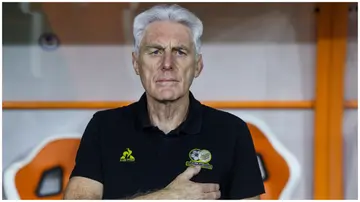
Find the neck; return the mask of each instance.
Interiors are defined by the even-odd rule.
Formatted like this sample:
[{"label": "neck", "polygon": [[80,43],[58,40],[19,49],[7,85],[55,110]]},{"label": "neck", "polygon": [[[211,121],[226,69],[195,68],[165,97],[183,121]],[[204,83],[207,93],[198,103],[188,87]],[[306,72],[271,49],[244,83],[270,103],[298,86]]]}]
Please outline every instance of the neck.
[{"label": "neck", "polygon": [[147,96],[147,103],[150,120],[151,120],[152,124],[156,126],[166,134],[175,129],[184,121],[187,115],[190,99],[189,101],[189,96],[187,93],[185,96],[175,101],[169,102],[165,102],[163,103],[155,100],[149,96]]}]

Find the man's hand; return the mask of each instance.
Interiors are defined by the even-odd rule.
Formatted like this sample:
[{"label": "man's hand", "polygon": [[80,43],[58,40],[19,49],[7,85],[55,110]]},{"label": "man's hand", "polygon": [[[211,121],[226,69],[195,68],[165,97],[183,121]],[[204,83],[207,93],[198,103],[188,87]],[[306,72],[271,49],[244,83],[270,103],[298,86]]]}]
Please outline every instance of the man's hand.
[{"label": "man's hand", "polygon": [[201,169],[200,167],[188,167],[184,172],[179,175],[167,186],[164,189],[154,193],[134,198],[134,199],[138,200],[147,199],[159,199],[192,200],[203,199],[212,200],[219,199],[221,195],[220,188],[218,184],[208,183],[198,183],[190,181],[192,177],[193,177],[199,173]]},{"label": "man's hand", "polygon": [[199,173],[201,169],[200,167],[188,167],[185,171],[175,178],[165,189],[171,193],[175,199],[183,199],[188,200],[205,199],[212,200],[220,198],[221,193],[220,192],[219,188],[220,188],[218,184],[206,183],[197,183],[190,181],[192,177],[193,177]]}]

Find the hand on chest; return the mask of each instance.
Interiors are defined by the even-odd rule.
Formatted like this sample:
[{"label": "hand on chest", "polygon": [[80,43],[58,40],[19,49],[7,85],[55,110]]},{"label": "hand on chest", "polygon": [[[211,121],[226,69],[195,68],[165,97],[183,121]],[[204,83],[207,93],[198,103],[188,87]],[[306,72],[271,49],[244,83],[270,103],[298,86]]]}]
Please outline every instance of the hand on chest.
[{"label": "hand on chest", "polygon": [[223,149],[221,145],[217,144],[215,145],[209,144],[209,141],[201,141],[197,140],[191,141],[180,141],[176,139],[161,139],[142,141],[124,141],[118,144],[111,142],[112,148],[107,148],[108,153],[103,155],[107,156],[104,165],[103,170],[106,181],[111,186],[115,193],[121,186],[124,193],[129,193],[146,192],[150,190],[156,190],[164,188],[176,178],[180,174],[185,171],[188,166],[198,165],[202,168],[200,172],[191,179],[191,181],[205,183],[222,183],[226,179],[229,168],[229,157],[229,152]]}]

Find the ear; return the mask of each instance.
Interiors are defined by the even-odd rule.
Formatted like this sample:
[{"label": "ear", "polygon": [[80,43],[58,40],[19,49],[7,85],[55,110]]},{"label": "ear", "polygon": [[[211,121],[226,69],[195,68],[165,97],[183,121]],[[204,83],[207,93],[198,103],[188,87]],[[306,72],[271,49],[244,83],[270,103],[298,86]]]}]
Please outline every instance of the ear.
[{"label": "ear", "polygon": [[195,68],[195,72],[194,77],[197,78],[199,76],[202,71],[203,67],[203,63],[202,54],[198,54],[196,63]]},{"label": "ear", "polygon": [[135,71],[136,74],[139,75],[139,68],[138,57],[137,57],[135,52],[132,52],[132,59],[133,67]]}]

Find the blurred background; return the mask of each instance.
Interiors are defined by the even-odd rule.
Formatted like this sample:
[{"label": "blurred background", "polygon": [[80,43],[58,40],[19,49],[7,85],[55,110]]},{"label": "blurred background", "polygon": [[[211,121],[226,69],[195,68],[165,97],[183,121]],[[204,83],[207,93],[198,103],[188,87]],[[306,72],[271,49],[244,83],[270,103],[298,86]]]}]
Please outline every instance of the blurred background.
[{"label": "blurred background", "polygon": [[[266,189],[273,190],[264,198],[273,199],[358,199],[358,149],[357,145],[358,117],[358,8],[356,3],[179,3],[199,16],[204,25],[203,46],[204,69],[202,75],[195,80],[191,89],[196,98],[208,105],[233,113],[251,124],[257,151],[262,158],[259,164],[262,168]],[[73,160],[77,146],[86,125],[95,111],[122,106],[139,99],[143,91],[140,81],[133,71],[131,61],[132,41],[132,20],[136,14],[154,5],[154,3],[3,3],[3,199],[60,199],[73,165]],[[266,156],[274,151],[285,164],[279,164]],[[271,175],[281,169],[284,176]]]}]

